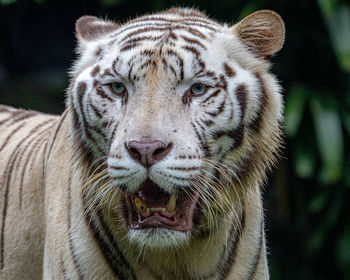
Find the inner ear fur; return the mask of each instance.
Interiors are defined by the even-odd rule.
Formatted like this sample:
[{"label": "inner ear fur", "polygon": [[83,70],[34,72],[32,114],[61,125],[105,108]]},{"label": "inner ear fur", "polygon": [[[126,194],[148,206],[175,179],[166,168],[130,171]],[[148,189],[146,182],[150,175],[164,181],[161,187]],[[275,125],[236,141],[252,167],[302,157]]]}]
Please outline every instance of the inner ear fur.
[{"label": "inner ear fur", "polygon": [[253,13],[249,15],[239,22],[230,28],[231,33],[232,33],[239,37],[248,48],[259,57],[268,57],[276,53],[282,48],[285,36],[285,28],[284,23],[281,17],[276,13],[270,10],[261,10]]},{"label": "inner ear fur", "polygon": [[115,23],[111,21],[105,21],[93,16],[82,16],[77,20],[75,28],[76,30],[77,38],[81,41],[91,41],[96,40],[114,31],[118,28],[118,24]]}]

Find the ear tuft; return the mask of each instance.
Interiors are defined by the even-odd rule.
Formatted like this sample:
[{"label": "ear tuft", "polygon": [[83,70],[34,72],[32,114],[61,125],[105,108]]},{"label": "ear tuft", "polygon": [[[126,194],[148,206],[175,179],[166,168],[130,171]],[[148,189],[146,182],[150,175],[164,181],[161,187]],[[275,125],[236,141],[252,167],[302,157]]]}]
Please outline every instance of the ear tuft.
[{"label": "ear tuft", "polygon": [[246,17],[235,25],[229,29],[230,31],[238,36],[250,50],[254,52],[257,56],[262,57],[267,57],[273,55],[281,49],[283,45],[285,34],[285,29],[283,21],[280,16],[276,13],[272,11],[268,10],[262,10],[253,13]]},{"label": "ear tuft", "polygon": [[99,38],[104,36],[109,33],[114,31],[118,28],[117,24],[111,21],[105,21],[93,16],[82,16],[77,20],[75,30],[76,28],[76,33],[79,40],[80,41],[90,41],[99,39]]}]

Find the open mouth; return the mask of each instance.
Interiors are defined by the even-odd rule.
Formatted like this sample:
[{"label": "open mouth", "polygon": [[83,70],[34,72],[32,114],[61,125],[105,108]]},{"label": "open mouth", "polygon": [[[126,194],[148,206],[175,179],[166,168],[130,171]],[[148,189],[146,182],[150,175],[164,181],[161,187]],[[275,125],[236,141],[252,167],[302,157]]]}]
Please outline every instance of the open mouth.
[{"label": "open mouth", "polygon": [[166,193],[163,191],[154,183],[151,180],[147,179],[140,187],[136,193],[132,194],[127,194],[125,198],[126,206],[126,215],[129,226],[131,229],[164,228],[185,232],[189,231],[193,228],[194,220],[194,214],[199,195],[198,192],[188,191],[180,191],[175,195]]}]

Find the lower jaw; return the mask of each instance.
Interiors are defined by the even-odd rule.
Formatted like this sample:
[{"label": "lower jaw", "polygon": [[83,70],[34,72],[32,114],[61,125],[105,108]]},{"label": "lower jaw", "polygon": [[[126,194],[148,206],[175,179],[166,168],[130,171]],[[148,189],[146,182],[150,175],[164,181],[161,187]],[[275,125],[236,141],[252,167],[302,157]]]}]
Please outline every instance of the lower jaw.
[{"label": "lower jaw", "polygon": [[190,242],[191,232],[187,232],[177,231],[169,229],[163,228],[149,228],[147,229],[129,229],[128,236],[129,241],[133,244],[135,244],[142,248],[146,247],[152,249],[164,249],[185,247]]}]

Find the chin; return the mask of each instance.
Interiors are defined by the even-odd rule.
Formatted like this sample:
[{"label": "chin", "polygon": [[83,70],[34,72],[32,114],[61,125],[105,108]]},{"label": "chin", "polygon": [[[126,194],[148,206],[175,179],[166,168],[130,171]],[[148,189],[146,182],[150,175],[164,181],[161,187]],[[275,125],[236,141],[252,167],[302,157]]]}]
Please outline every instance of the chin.
[{"label": "chin", "polygon": [[137,229],[130,229],[128,233],[128,237],[130,242],[137,245],[141,248],[158,249],[162,250],[163,249],[168,249],[185,247],[189,242],[191,234],[190,232],[184,232],[158,227],[159,228]]}]

